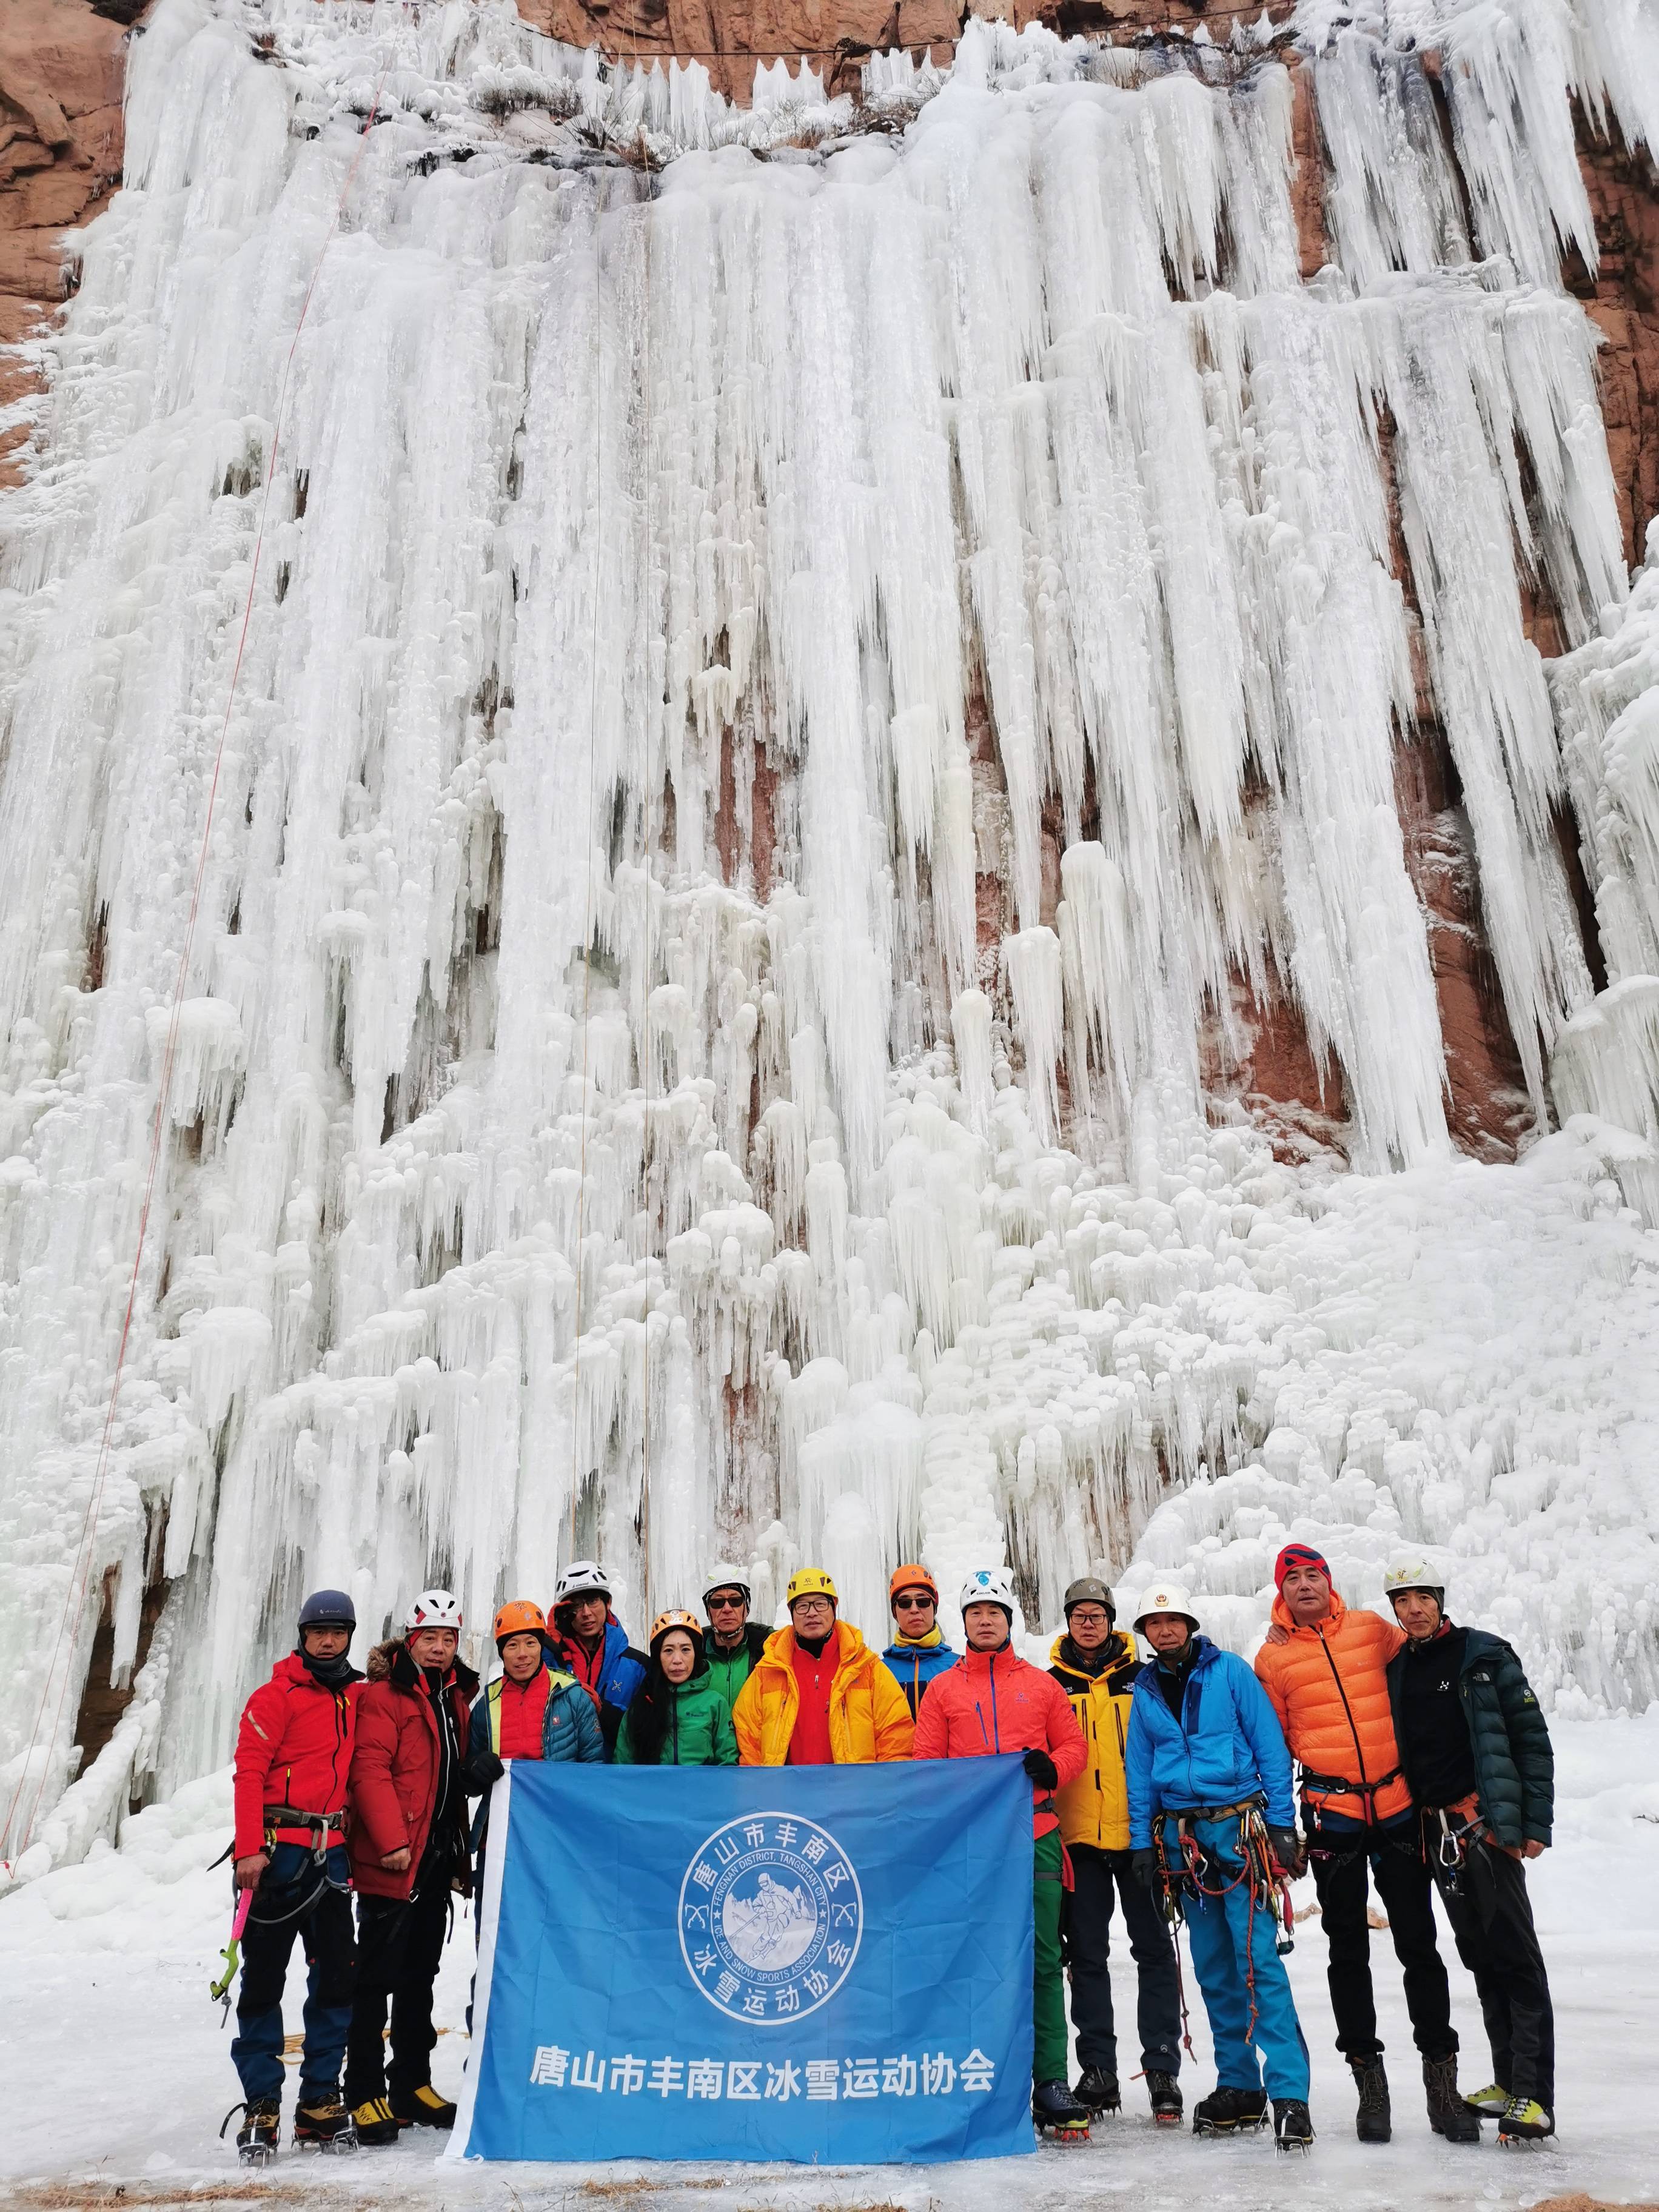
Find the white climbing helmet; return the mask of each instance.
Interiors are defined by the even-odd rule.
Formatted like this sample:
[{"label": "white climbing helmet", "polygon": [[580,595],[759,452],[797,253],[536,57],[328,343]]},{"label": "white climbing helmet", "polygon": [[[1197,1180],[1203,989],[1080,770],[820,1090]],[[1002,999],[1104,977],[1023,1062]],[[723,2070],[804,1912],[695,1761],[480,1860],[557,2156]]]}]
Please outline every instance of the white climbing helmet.
[{"label": "white climbing helmet", "polygon": [[721,1561],[716,1563],[706,1579],[702,1594],[705,1608],[711,1595],[715,1590],[734,1589],[739,1591],[745,1604],[752,1604],[752,1592],[745,1572],[728,1562]]},{"label": "white climbing helmet", "polygon": [[1419,1592],[1432,1595],[1443,1608],[1445,1577],[1421,1556],[1403,1556],[1384,1571],[1382,1593],[1391,1602],[1396,1596],[1411,1592]]},{"label": "white climbing helmet", "polygon": [[958,1606],[963,1611],[974,1603],[994,1603],[1004,1608],[1012,1625],[1016,1607],[1016,1603],[1011,1576],[1006,1567],[975,1570],[963,1585],[959,1593]]},{"label": "white climbing helmet", "polygon": [[1146,1619],[1156,1613],[1170,1613],[1185,1619],[1193,1632],[1200,1629],[1200,1622],[1193,1610],[1190,1595],[1184,1586],[1176,1582],[1166,1581],[1155,1583],[1143,1592],[1138,1604],[1134,1627],[1137,1632],[1143,1632]]},{"label": "white climbing helmet", "polygon": [[594,1595],[603,1596],[609,1605],[613,1595],[610,1579],[605,1570],[594,1560],[579,1560],[570,1564],[559,1577],[555,1594],[556,1607],[585,1596]]},{"label": "white climbing helmet", "polygon": [[426,1589],[412,1601],[408,1609],[405,1623],[406,1632],[410,1633],[427,1629],[450,1629],[459,1633],[462,1626],[462,1613],[459,1601],[453,1593],[441,1587]]}]

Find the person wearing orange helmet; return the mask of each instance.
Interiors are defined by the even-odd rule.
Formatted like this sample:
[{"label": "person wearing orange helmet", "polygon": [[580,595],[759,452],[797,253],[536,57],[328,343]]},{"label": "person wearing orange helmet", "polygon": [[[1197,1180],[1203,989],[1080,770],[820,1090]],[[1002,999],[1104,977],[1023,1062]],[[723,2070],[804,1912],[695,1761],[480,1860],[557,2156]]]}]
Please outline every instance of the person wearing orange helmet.
[{"label": "person wearing orange helmet", "polygon": [[948,1645],[937,1622],[939,1588],[924,1566],[906,1563],[895,1571],[890,1581],[890,1608],[896,1627],[896,1638],[881,1656],[904,1692],[914,1721],[925,1689],[936,1676],[957,1664],[957,1654]]},{"label": "person wearing orange helmet", "polygon": [[650,1665],[624,1716],[616,1744],[616,1764],[737,1765],[737,1741],[729,1705],[712,1681],[702,1625],[694,1613],[671,1608],[653,1622],[649,1638]]}]

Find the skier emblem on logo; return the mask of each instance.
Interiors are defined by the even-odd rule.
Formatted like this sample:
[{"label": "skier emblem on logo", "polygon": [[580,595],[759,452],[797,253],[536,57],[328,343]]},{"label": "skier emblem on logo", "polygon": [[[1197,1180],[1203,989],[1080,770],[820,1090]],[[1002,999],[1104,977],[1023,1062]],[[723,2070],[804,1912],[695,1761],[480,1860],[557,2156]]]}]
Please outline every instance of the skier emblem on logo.
[{"label": "skier emblem on logo", "polygon": [[825,1829],[800,1817],[770,1812],[732,1820],[713,1832],[692,1857],[682,1882],[678,1907],[679,1941],[688,1970],[704,1996],[732,2019],[757,2025],[780,2025],[812,2012],[835,1995],[852,1967],[862,1935],[861,1890],[850,1860]]}]

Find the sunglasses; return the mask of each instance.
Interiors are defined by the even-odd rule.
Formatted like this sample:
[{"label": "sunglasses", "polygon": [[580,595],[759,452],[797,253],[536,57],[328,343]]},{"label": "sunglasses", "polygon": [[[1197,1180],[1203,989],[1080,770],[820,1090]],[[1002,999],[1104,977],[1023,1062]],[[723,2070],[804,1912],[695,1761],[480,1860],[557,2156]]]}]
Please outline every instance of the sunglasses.
[{"label": "sunglasses", "polygon": [[901,1595],[893,1601],[894,1609],[898,1610],[916,1610],[931,1608],[936,1601],[926,1595]]},{"label": "sunglasses", "polygon": [[742,1609],[746,1601],[739,1596],[715,1595],[707,1601],[709,1612]]}]

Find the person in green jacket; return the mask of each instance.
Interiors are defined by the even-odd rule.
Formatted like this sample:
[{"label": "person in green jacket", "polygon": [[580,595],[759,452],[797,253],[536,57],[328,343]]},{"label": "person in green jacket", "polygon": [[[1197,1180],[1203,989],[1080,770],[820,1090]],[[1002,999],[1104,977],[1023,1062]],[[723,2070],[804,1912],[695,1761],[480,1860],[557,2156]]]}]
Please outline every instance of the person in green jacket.
[{"label": "person in green jacket", "polygon": [[1407,1640],[1385,1669],[1400,1762],[1416,1802],[1422,1850],[1462,1959],[1475,1983],[1493,2054],[1495,2081],[1463,2100],[1480,2117],[1497,2119],[1500,2140],[1536,2140],[1554,2132],[1553,2019],[1547,1975],[1527,1893],[1523,1865],[1549,1847],[1553,1836],[1553,1760],[1547,1725],[1514,1648],[1495,1634],[1455,1625],[1445,1616],[1443,1572],[1416,1558],[1389,1568],[1383,1587]]},{"label": "person in green jacket", "polygon": [[729,1705],[712,1681],[702,1626],[693,1613],[672,1609],[659,1616],[651,1628],[649,1670],[624,1715],[615,1751],[616,1764],[734,1765],[738,1763],[737,1741]]},{"label": "person in green jacket", "polygon": [[708,1620],[707,1650],[711,1681],[732,1709],[754,1667],[763,1655],[770,1632],[764,1626],[749,1622],[752,1590],[736,1568],[724,1562],[715,1565],[704,1589],[703,1605]]}]

